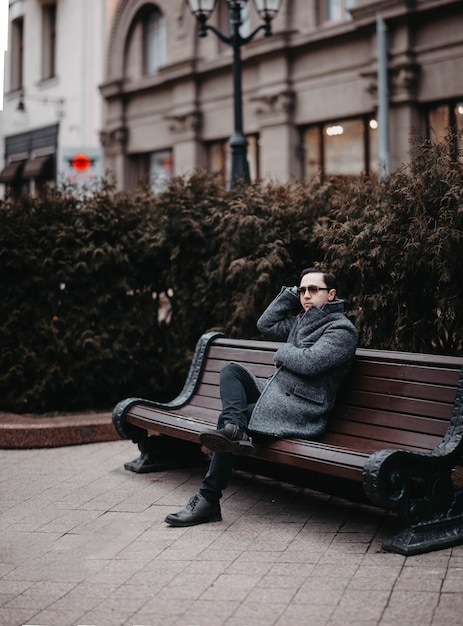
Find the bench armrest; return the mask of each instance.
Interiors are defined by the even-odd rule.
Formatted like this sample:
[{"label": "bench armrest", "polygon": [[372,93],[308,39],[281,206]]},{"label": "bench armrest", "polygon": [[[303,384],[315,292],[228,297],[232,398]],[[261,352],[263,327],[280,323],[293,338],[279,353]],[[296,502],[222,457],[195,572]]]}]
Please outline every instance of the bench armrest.
[{"label": "bench armrest", "polygon": [[176,398],[168,402],[159,402],[135,397],[124,399],[115,406],[112,416],[113,425],[116,431],[122,438],[135,440],[139,438],[141,429],[126,422],[126,415],[130,408],[136,404],[169,410],[178,409],[188,403],[198,387],[208,349],[211,343],[217,338],[226,336],[224,333],[214,331],[202,335],[198,340],[186,380],[183,388]]}]

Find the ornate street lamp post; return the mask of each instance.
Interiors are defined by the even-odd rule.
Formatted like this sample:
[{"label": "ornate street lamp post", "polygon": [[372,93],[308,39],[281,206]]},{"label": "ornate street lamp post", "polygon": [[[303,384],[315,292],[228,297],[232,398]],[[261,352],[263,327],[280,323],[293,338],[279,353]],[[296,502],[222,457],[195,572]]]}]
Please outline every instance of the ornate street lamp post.
[{"label": "ornate street lamp post", "polygon": [[247,140],[243,132],[242,89],[241,47],[251,41],[260,30],[264,30],[266,36],[272,35],[271,21],[277,14],[283,0],[253,0],[256,10],[262,19],[264,23],[259,26],[246,37],[242,37],[239,31],[242,23],[241,9],[248,4],[248,0],[226,0],[228,8],[229,20],[231,28],[231,35],[227,37],[214,27],[206,23],[216,6],[218,0],[187,0],[190,9],[198,21],[198,37],[205,37],[208,31],[212,31],[219,39],[233,49],[234,118],[234,133],[229,142],[231,153],[231,166],[230,187],[250,182],[249,168],[247,158]]}]

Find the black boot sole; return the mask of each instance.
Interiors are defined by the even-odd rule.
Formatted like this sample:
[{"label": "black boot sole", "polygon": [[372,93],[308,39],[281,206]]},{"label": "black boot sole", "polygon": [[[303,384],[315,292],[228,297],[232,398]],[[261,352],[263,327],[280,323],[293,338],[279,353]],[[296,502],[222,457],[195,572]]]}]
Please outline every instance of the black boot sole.
[{"label": "black boot sole", "polygon": [[220,433],[211,431],[213,432],[204,432],[199,435],[199,439],[202,445],[215,452],[239,454],[245,454],[252,450],[253,446],[251,440],[240,440],[234,441]]},{"label": "black boot sole", "polygon": [[188,518],[182,519],[175,517],[175,514],[170,514],[166,516],[165,521],[168,524],[175,527],[185,527],[197,525],[205,523],[222,521],[222,517],[220,511],[219,513],[215,513],[210,516],[202,518],[194,518],[194,516],[188,520]]}]

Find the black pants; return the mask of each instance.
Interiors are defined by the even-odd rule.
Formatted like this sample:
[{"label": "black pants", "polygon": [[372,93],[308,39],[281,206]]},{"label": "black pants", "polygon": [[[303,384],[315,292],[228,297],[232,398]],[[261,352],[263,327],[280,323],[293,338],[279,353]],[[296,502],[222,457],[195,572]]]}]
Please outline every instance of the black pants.
[{"label": "black pants", "polygon": [[[230,422],[237,425],[242,429],[246,429],[256,402],[260,395],[260,391],[253,378],[245,368],[236,363],[230,363],[220,371],[220,390],[222,405],[222,410],[219,416],[217,426],[218,430]],[[209,501],[214,502],[219,500],[228,483],[233,464],[233,454],[213,452],[209,468],[199,492]]]}]

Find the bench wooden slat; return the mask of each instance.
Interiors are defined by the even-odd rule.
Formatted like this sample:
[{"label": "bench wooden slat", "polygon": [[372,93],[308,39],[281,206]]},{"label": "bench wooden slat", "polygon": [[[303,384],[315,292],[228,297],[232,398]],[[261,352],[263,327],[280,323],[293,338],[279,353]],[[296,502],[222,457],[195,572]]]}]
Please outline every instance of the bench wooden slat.
[{"label": "bench wooden slat", "polygon": [[427,384],[415,382],[408,380],[402,380],[388,379],[370,376],[357,375],[355,381],[356,388],[360,391],[364,390],[373,393],[405,397],[411,397],[426,400],[434,400],[438,398],[440,402],[446,402],[453,406],[455,401],[457,378],[452,386],[447,386],[436,384]]},{"label": "bench wooden slat", "polygon": [[[247,361],[241,361],[241,363],[254,373],[257,377],[262,378],[266,378],[270,376],[274,371],[274,366],[266,364],[255,363],[249,360]],[[211,359],[208,363],[208,372],[214,372],[218,374],[225,365],[235,359],[226,360],[228,359],[218,360],[220,359]]]},{"label": "bench wooden slat", "polygon": [[410,430],[414,432],[442,437],[447,429],[448,423],[444,420],[420,417],[391,412],[386,413],[366,408],[352,407],[340,407],[339,412],[335,410],[332,416],[330,417],[328,426],[330,430],[334,430],[336,421],[341,421],[346,423],[355,431],[358,423],[365,423],[371,425],[372,427],[376,426],[400,431],[404,429]]},{"label": "bench wooden slat", "polygon": [[212,408],[207,407],[195,406],[189,406],[178,410],[176,413],[183,416],[188,419],[190,417],[197,420],[202,421],[208,425],[207,427],[211,427],[215,428],[217,424],[217,417],[220,410],[220,406]]},{"label": "bench wooden slat", "polygon": [[[219,413],[221,409],[221,404],[220,399],[207,396],[197,396],[194,405],[187,405],[192,409],[197,407],[198,411],[205,410],[215,410],[215,420],[217,423],[217,418]],[[180,414],[185,414],[182,409],[178,409]],[[186,413],[188,415],[188,408]]]},{"label": "bench wooden slat", "polygon": [[349,398],[349,405],[355,407],[364,407],[381,411],[385,411],[400,412],[404,414],[416,415],[439,418],[448,420],[449,416],[449,404],[406,397],[399,397],[387,395],[380,395],[365,391],[351,390]]},{"label": "bench wooden slat", "polygon": [[381,362],[358,357],[351,372],[351,376],[365,375],[366,376],[376,376],[382,378],[442,385],[456,386],[459,372],[458,367],[438,367],[427,364],[418,365],[414,364],[404,364],[399,361]]},{"label": "bench wooden slat", "polygon": [[[264,380],[271,376],[274,371],[274,367],[270,368],[270,366],[247,363],[244,365],[258,378]],[[209,374],[219,374],[221,369],[229,362],[225,361],[219,361],[215,360],[211,365],[211,369],[207,370]]]},{"label": "bench wooden slat", "polygon": [[406,366],[413,364],[440,369],[461,369],[462,361],[462,357],[448,356],[437,354],[421,353],[363,348],[356,349],[356,360],[360,361],[364,360],[372,362],[391,363],[396,363],[400,366]]},{"label": "bench wooden slat", "polygon": [[388,447],[394,447],[399,445],[408,449],[423,450],[432,450],[443,437],[414,432],[407,429],[400,430],[396,430],[389,428],[373,427],[368,424],[356,423],[355,429],[350,427],[351,425],[341,421],[333,421],[330,425],[329,430],[322,440],[332,441],[337,437],[343,436],[349,437],[350,447],[357,449],[355,442],[359,441],[359,449],[363,449],[360,439],[369,440],[371,448],[380,449]]},{"label": "bench wooden slat", "polygon": [[313,441],[309,442],[295,439],[278,440],[263,447],[256,446],[256,456],[261,459],[276,462],[314,472],[321,472],[333,476],[339,476],[340,470],[344,479],[359,480],[362,470],[369,455],[348,450],[319,444]]}]

